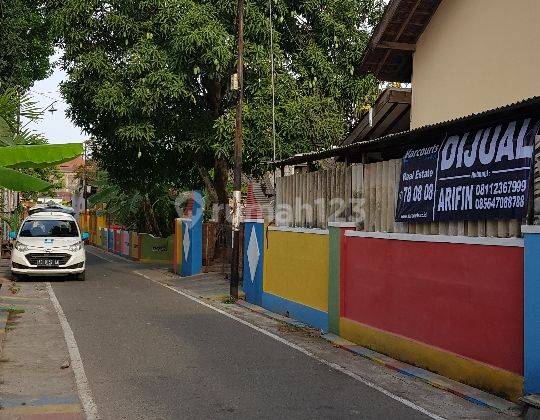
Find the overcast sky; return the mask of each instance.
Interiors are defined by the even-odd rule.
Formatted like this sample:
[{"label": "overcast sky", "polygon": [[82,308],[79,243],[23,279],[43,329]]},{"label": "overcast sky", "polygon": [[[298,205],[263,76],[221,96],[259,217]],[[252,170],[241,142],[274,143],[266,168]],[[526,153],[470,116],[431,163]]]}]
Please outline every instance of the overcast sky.
[{"label": "overcast sky", "polygon": [[[65,113],[67,106],[60,95],[59,86],[60,82],[67,78],[66,74],[58,68],[55,68],[53,74],[46,80],[36,82],[30,91],[32,97],[39,105],[43,109],[49,106],[52,102],[57,101],[54,106],[57,110],[55,113],[45,112],[43,119],[35,123],[32,123],[29,127],[42,134],[48,139],[50,143],[62,143],[81,142],[87,138],[78,127],[74,126]],[[59,58],[60,54],[57,54],[51,58],[52,63]]]}]

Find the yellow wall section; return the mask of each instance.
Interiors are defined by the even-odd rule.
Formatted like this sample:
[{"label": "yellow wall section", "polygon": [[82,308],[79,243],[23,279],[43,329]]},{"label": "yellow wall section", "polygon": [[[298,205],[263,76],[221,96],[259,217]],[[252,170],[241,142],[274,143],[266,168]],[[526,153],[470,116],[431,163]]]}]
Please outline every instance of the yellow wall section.
[{"label": "yellow wall section", "polygon": [[108,227],[106,217],[104,216],[95,216],[97,217],[96,226],[97,229],[106,228]]},{"label": "yellow wall section", "polygon": [[328,308],[328,257],[329,235],[325,235],[291,232],[267,231],[264,259],[264,291],[307,306],[326,312]]},{"label": "yellow wall section", "polygon": [[179,274],[181,271],[181,266],[183,262],[183,245],[182,241],[183,237],[182,227],[182,223],[181,219],[175,219],[175,235],[174,239],[175,243],[175,248],[174,250],[175,254],[174,261],[178,267],[175,267]]},{"label": "yellow wall section", "polygon": [[517,374],[459,356],[425,344],[367,326],[341,317],[340,322],[340,335],[344,338],[365,347],[416,366],[421,367],[450,378],[493,393],[504,396],[516,402],[522,394],[523,378]]},{"label": "yellow wall section", "polygon": [[540,26],[537,21],[540,14],[540,0],[443,0],[417,44],[413,64],[413,85],[411,128],[447,120],[498,107],[540,94],[540,78],[537,73],[540,66],[540,54],[536,53],[540,38]]}]

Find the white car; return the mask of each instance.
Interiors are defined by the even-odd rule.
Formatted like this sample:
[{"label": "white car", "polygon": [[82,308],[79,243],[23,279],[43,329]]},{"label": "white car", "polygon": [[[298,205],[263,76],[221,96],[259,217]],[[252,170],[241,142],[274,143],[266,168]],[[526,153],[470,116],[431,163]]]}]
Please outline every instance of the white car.
[{"label": "white car", "polygon": [[11,259],[11,271],[13,279],[23,276],[76,276],[78,280],[85,280],[85,266],[86,260],[84,242],[88,237],[87,233],[81,234],[79,227],[74,217],[67,213],[56,211],[33,213],[23,221],[18,233],[10,232],[10,238],[15,240],[13,247]]}]

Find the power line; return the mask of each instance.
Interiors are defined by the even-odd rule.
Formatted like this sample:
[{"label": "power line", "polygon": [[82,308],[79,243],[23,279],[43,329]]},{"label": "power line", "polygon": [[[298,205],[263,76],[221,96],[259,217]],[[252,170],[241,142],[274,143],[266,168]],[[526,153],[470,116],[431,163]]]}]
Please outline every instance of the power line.
[{"label": "power line", "polygon": [[274,0],[269,0],[269,7],[270,29],[270,45],[271,67],[271,78],[272,100],[272,125],[273,147],[273,161],[276,162],[276,129],[275,106],[275,78],[274,73],[275,69],[274,65],[273,32],[273,20],[272,1]]},{"label": "power line", "polygon": [[[59,101],[59,99],[58,97],[56,98],[48,95],[42,92],[34,91],[35,90],[30,90],[30,93],[34,94],[39,95],[48,99],[52,100]],[[47,92],[45,93],[52,94],[56,92],[54,92]],[[57,91],[56,93],[58,93]]]}]

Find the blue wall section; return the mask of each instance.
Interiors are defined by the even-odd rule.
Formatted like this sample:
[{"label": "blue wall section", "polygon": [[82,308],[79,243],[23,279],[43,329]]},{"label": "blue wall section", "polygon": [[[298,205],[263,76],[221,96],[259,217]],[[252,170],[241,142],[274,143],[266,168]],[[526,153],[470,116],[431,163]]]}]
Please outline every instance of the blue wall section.
[{"label": "blue wall section", "polygon": [[525,250],[524,255],[525,261],[524,296],[524,390],[526,394],[540,393],[540,233],[525,233]]},{"label": "blue wall section", "polygon": [[310,326],[321,330],[324,332],[328,332],[328,314],[310,307],[291,301],[290,301],[269,293],[263,292],[262,297],[262,306],[267,309],[273,312],[288,316],[304,323]]},{"label": "blue wall section", "polygon": [[246,301],[253,304],[262,306],[263,280],[264,244],[264,224],[257,222],[246,222],[244,226],[243,273],[243,290],[246,296]]},{"label": "blue wall section", "polygon": [[[193,205],[191,219],[182,219],[182,240],[180,245],[182,246],[182,276],[189,276],[199,274],[202,270],[202,234],[203,212],[203,202],[201,193],[198,191],[193,191]],[[188,248],[184,247],[184,241],[188,241],[189,245]],[[187,248],[187,254],[185,251]]]},{"label": "blue wall section", "polygon": [[102,228],[101,231],[101,238],[102,238],[100,246],[103,249],[107,250],[108,248],[108,229]]},{"label": "blue wall section", "polygon": [[108,229],[108,251],[110,252],[114,252],[114,232],[112,229]]}]

